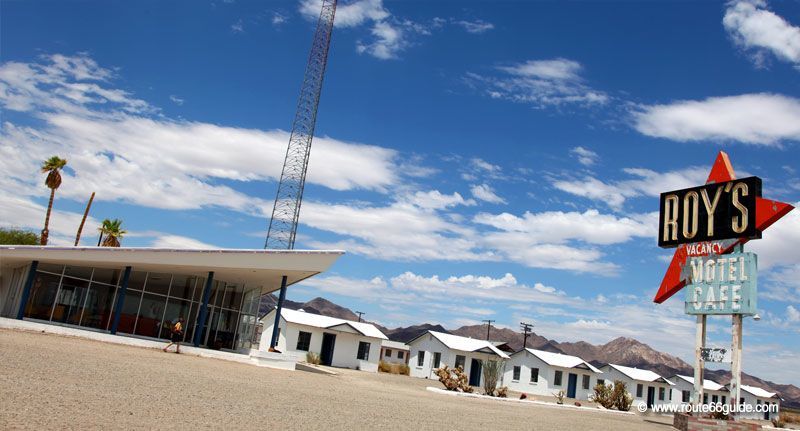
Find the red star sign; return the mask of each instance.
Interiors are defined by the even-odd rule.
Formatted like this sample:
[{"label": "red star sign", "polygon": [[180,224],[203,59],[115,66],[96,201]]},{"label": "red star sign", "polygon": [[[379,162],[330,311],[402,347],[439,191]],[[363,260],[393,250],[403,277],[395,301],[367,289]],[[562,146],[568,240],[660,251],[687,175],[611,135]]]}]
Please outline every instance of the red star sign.
[{"label": "red star sign", "polygon": [[[661,303],[679,291],[686,285],[686,281],[682,276],[682,269],[686,264],[688,255],[687,244],[682,244],[676,250],[653,302]],[[792,205],[786,203],[760,198],[756,199],[756,228],[762,232],[793,209]],[[706,184],[730,181],[736,178],[728,156],[725,152],[720,151],[708,177]],[[744,238],[724,241],[719,254],[730,253],[736,245],[745,243],[750,239]]]}]

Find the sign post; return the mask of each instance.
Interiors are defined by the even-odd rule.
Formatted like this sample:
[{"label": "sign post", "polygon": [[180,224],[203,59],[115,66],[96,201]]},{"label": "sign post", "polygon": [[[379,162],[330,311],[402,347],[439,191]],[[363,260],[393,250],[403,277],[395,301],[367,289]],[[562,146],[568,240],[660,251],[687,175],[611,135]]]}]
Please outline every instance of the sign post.
[{"label": "sign post", "polygon": [[658,243],[661,248],[677,248],[653,302],[661,303],[683,288],[688,287],[685,298],[685,313],[696,317],[694,376],[694,398],[690,400],[698,410],[703,401],[704,365],[706,361],[724,362],[725,349],[706,349],[707,315],[732,315],[731,374],[730,390],[733,406],[741,403],[742,346],[743,316],[757,314],[757,255],[743,251],[742,245],[752,239],[760,239],[764,230],[793,209],[789,204],[761,198],[762,183],[759,177],[750,177],[737,180],[727,154],[720,151],[705,185],[691,188],[661,193],[660,205]]}]

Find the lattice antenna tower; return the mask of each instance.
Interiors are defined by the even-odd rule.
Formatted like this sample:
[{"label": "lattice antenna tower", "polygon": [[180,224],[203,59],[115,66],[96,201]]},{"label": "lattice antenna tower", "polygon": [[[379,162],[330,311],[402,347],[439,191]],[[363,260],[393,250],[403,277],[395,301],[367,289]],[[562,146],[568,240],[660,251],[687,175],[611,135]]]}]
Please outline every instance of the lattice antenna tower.
[{"label": "lattice antenna tower", "polygon": [[316,27],[307,66],[305,72],[285,159],[265,243],[265,249],[293,249],[294,245],[314,130],[334,21],[337,0],[323,0],[321,12]]}]

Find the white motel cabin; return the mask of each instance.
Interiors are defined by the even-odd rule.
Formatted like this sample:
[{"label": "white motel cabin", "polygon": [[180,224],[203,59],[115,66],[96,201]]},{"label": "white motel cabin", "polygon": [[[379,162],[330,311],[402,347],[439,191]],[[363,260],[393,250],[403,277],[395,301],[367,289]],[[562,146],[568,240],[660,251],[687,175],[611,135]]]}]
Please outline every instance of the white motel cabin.
[{"label": "white motel cabin", "polygon": [[410,364],[410,376],[420,378],[437,378],[434,371],[444,365],[454,368],[461,365],[469,377],[469,385],[477,387],[482,385],[482,360],[505,360],[510,359],[508,355],[496,347],[489,341],[475,339],[432,331],[427,331],[407,343],[411,350]]},{"label": "white motel cabin", "polygon": [[656,373],[652,371],[612,364],[608,364],[600,368],[605,375],[605,385],[613,385],[614,381],[619,380],[625,383],[627,391],[633,396],[632,410],[638,406],[643,404],[649,408],[655,405],[662,405],[671,404],[672,393],[671,388],[674,384]]},{"label": "white motel cabin", "polygon": [[[297,356],[299,360],[305,360],[306,354],[312,352],[319,354],[322,364],[335,367],[355,369],[377,373],[382,341],[389,339],[377,327],[368,323],[351,321],[305,312],[301,310],[292,310],[283,308],[281,312],[277,350]],[[260,347],[263,351],[268,348],[274,322],[276,310],[274,309],[262,318],[263,326]]]},{"label": "white motel cabin", "polygon": [[747,404],[755,406],[766,405],[775,405],[776,412],[772,413],[766,412],[737,413],[737,417],[744,419],[770,420],[779,416],[780,402],[781,400],[777,394],[757,387],[746,385],[741,385],[741,396],[739,404]]},{"label": "white motel cabin", "polygon": [[380,360],[392,364],[408,364],[409,360],[409,346],[406,344],[401,342],[388,340],[382,340],[382,347],[380,356]]},{"label": "white motel cabin", "polygon": [[507,362],[503,380],[504,384],[514,391],[525,393],[548,396],[552,396],[559,391],[563,390],[567,398],[582,400],[588,400],[599,378],[602,379],[602,372],[579,357],[528,348],[512,354]]},{"label": "white motel cabin", "polygon": [[[672,388],[672,404],[677,405],[690,405],[694,391],[694,377],[679,375],[674,375],[668,379],[675,384]],[[711,380],[704,379],[703,386],[703,404],[718,404],[716,403],[727,404],[730,400],[730,395],[727,389],[723,386]]]}]

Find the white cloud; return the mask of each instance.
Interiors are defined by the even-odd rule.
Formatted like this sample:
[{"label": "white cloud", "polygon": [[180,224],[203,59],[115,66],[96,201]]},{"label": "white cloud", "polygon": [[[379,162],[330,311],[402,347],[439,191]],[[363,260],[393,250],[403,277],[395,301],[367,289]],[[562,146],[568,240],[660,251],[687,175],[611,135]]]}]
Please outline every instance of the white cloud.
[{"label": "white cloud", "polygon": [[170,100],[176,104],[176,105],[181,106],[184,104],[185,100],[175,95],[170,95],[169,98]]},{"label": "white cloud", "polygon": [[371,34],[375,37],[371,42],[358,42],[356,47],[357,53],[366,53],[383,60],[396,59],[399,53],[407,47],[402,28],[394,25],[386,21],[379,21],[374,24],[371,30]]},{"label": "white cloud", "polygon": [[642,196],[654,197],[665,191],[682,189],[705,183],[708,172],[708,167],[695,166],[672,171],[660,172],[642,168],[627,168],[622,171],[636,178],[623,180],[611,182],[604,182],[596,178],[589,176],[582,179],[552,180],[552,185],[557,189],[567,193],[602,202],[614,209],[620,210],[627,199]]},{"label": "white cloud", "polygon": [[287,22],[288,21],[288,17],[278,12],[273,12],[271,20],[271,23],[275,26],[279,26]]},{"label": "white cloud", "polygon": [[786,318],[788,322],[793,323],[800,323],[800,311],[792,305],[788,305],[786,308]]},{"label": "white cloud", "polygon": [[479,19],[474,21],[469,21],[463,20],[455,21],[455,24],[460,26],[464,28],[468,33],[476,34],[480,34],[490,30],[494,29],[494,24]]},{"label": "white cloud", "polygon": [[800,265],[800,253],[797,249],[797,244],[800,244],[800,202],[794,202],[795,209],[780,219],[762,233],[762,239],[748,242],[746,247],[758,254],[758,264],[761,275],[767,275],[764,270],[776,269],[775,277],[781,277],[780,272],[788,269],[781,270],[780,267]]},{"label": "white cloud", "polygon": [[473,73],[467,74],[466,80],[468,84],[482,87],[486,94],[495,99],[504,99],[524,103],[529,103],[538,108],[576,104],[586,106],[604,104],[610,99],[605,93],[592,89],[585,84],[580,74],[582,67],[577,61],[561,58],[547,60],[533,60],[508,66],[503,66],[496,68],[504,74],[497,76],[486,76]]},{"label": "white cloud", "polygon": [[[337,4],[335,19],[334,23],[336,27],[346,28],[358,26],[370,21],[380,21],[390,17],[390,13],[384,8],[382,0],[358,0],[347,3]],[[322,6],[322,0],[301,0],[300,5],[300,13],[309,20],[316,21],[319,17]]]},{"label": "white cloud", "polygon": [[404,198],[405,201],[424,209],[434,209],[438,210],[460,205],[469,206],[473,206],[477,203],[472,199],[465,199],[457,191],[450,195],[443,194],[437,190],[432,190],[427,192],[419,191],[411,195]]},{"label": "white cloud", "polygon": [[633,113],[636,130],[645,135],[669,139],[682,142],[693,141],[736,141],[749,144],[766,145],[778,145],[783,141],[800,141],[800,100],[782,95],[760,93],[723,97],[714,97],[699,101],[679,101],[664,105],[642,106],[639,112]]},{"label": "white cloud", "polygon": [[767,9],[767,3],[762,0],[740,0],[729,2],[722,22],[725,28],[736,43],[741,47],[752,52],[757,66],[763,66],[769,52],[779,59],[793,64],[800,70],[800,27],[793,25],[780,16]]},{"label": "white cloud", "polygon": [[487,202],[497,204],[507,204],[506,200],[496,194],[494,190],[489,185],[485,184],[481,184],[479,185],[473,185],[470,189],[473,196],[477,199]]},{"label": "white cloud", "polygon": [[477,215],[473,222],[490,226],[498,230],[482,233],[480,236],[485,246],[500,252],[508,259],[526,266],[540,268],[552,268],[580,272],[590,272],[602,275],[613,275],[619,270],[617,265],[602,260],[605,255],[595,246],[623,243],[637,237],[651,236],[652,227],[644,221],[644,214],[629,218],[603,214],[595,210],[589,210],[583,213],[575,212],[555,212],[533,213],[527,212],[521,217],[506,213],[495,215],[483,213]]},{"label": "white cloud", "polygon": [[243,33],[244,31],[244,27],[242,19],[239,19],[237,22],[231,25],[231,31],[234,33]]},{"label": "white cloud", "polygon": [[[16,194],[41,195],[40,178],[31,174],[38,171],[40,161],[54,154],[67,156],[71,170],[63,173],[64,185],[59,191],[60,197],[82,201],[94,190],[98,200],[118,200],[149,207],[171,209],[193,209],[214,205],[261,216],[266,202],[217,183],[219,180],[240,181],[271,181],[279,178],[289,133],[279,130],[266,131],[228,127],[205,123],[172,120],[160,115],[148,115],[158,110],[145,102],[132,97],[126,91],[101,87],[97,80],[88,85],[82,79],[109,79],[113,74],[85,57],[49,56],[41,63],[7,63],[0,65],[0,103],[5,109],[27,113],[41,121],[41,126],[20,126],[7,121],[0,132],[3,144],[0,148],[0,186]],[[383,192],[399,182],[394,150],[373,146],[340,141],[325,137],[316,137],[309,165],[308,182],[336,190],[367,189]]]},{"label": "white cloud", "polygon": [[599,155],[595,152],[581,146],[571,148],[570,153],[577,158],[579,163],[585,166],[591,166],[595,164],[599,159]]}]

